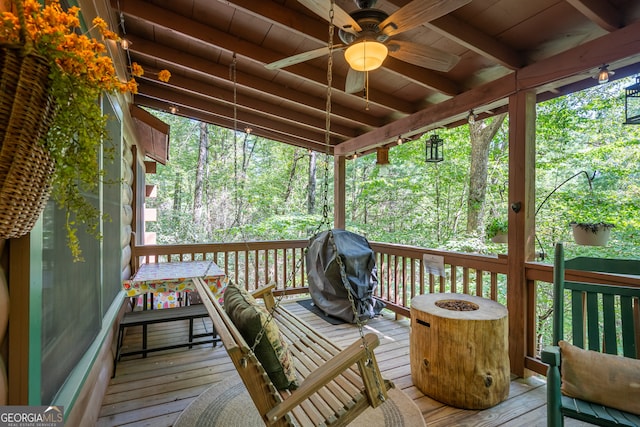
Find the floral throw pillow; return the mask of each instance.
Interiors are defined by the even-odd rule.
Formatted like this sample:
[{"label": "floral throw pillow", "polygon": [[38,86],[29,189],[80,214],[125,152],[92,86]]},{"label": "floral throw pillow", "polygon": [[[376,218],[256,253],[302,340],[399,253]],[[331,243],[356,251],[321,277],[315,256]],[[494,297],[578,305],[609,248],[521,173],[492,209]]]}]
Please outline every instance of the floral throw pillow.
[{"label": "floral throw pillow", "polygon": [[295,389],[298,385],[293,359],[287,345],[280,332],[274,319],[269,320],[269,315],[266,309],[260,304],[243,288],[230,283],[224,293],[224,309],[249,346],[253,346],[259,332],[264,329],[264,334],[254,351],[256,356],[262,365],[274,385],[278,390]]}]

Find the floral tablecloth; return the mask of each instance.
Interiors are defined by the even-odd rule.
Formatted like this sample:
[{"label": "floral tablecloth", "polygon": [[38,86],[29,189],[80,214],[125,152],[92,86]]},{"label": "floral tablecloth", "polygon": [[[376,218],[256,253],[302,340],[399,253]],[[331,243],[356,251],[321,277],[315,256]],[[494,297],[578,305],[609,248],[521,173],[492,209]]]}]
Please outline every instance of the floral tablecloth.
[{"label": "floral tablecloth", "polygon": [[[189,261],[187,262],[174,262],[147,264],[142,265],[132,279],[123,281],[123,288],[129,297],[141,296],[150,293],[154,295],[153,302],[153,308],[165,308],[176,307],[180,305],[179,294],[189,292],[197,292],[192,279],[200,276],[208,285],[216,297],[221,300],[227,281],[225,274],[213,261]],[[142,298],[139,298],[138,304],[142,304]]]}]

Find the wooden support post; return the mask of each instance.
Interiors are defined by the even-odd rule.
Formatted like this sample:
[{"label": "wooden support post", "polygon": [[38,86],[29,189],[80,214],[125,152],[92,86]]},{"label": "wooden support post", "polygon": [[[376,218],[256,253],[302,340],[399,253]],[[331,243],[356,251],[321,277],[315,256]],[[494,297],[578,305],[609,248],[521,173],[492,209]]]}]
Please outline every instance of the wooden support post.
[{"label": "wooden support post", "polygon": [[528,284],[525,278],[524,262],[534,260],[535,244],[535,135],[536,94],[532,91],[518,92],[510,97],[509,102],[509,202],[510,206],[508,218],[508,266],[507,305],[509,316],[509,349],[511,372],[519,376],[524,376],[524,364],[527,353],[527,344],[532,338],[532,329],[535,325],[527,323],[528,300],[533,293],[527,291]]}]

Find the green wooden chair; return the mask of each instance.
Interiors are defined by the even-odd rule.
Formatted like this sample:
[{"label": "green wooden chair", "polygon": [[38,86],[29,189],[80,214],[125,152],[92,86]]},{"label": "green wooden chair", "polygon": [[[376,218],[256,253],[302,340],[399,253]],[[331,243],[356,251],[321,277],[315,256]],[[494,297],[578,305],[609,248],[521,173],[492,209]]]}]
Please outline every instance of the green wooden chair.
[{"label": "green wooden chair", "polygon": [[[549,364],[547,379],[547,425],[551,427],[564,426],[564,416],[603,426],[640,426],[640,416],[591,402],[567,396],[561,393],[561,353],[558,343],[561,339],[570,343],[577,347],[602,353],[619,354],[629,358],[638,359],[640,354],[638,335],[638,303],[640,296],[640,288],[613,286],[605,284],[591,284],[565,281],[565,269],[636,275],[640,275],[640,261],[592,258],[585,257],[564,261],[563,243],[558,243],[555,250],[554,275],[553,344],[542,351],[542,361]],[[570,293],[571,309],[571,340],[563,332],[565,321],[565,302],[567,298]],[[585,381],[590,381],[589,376],[594,374],[589,369],[585,369]]]}]

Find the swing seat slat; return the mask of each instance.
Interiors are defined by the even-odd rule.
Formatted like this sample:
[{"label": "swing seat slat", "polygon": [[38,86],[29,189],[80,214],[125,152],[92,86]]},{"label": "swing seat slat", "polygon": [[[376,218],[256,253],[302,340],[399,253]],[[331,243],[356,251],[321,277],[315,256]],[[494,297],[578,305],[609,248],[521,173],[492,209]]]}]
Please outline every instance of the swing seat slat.
[{"label": "swing seat slat", "polygon": [[253,297],[264,299],[266,310],[274,310],[274,318],[282,334],[287,341],[295,361],[300,387],[292,391],[277,391],[260,363],[240,333],[206,285],[197,278],[196,285],[221,340],[231,358],[257,409],[266,425],[286,426],[291,425],[346,425],[369,407],[378,407],[387,397],[387,391],[394,384],[382,378],[373,350],[379,345],[379,337],[372,333],[364,335],[365,345],[360,338],[345,349],[340,349],[327,338],[312,329],[285,308],[275,302],[272,292],[274,285],[264,287],[252,293]]}]

